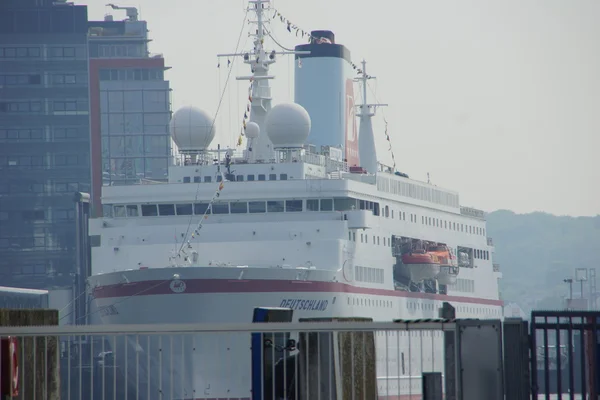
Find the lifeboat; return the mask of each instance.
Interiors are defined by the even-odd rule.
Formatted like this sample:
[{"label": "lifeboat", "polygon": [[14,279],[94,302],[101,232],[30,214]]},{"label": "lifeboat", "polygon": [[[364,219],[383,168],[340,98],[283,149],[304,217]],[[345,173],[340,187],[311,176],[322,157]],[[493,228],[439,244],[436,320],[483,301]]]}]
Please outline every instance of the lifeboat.
[{"label": "lifeboat", "polygon": [[440,271],[436,278],[438,283],[446,285],[454,284],[456,282],[459,271],[458,263],[457,259],[452,250],[452,249],[444,245],[442,246],[433,246],[428,249],[428,252],[437,255],[440,265]]},{"label": "lifeboat", "polygon": [[440,267],[439,260],[437,255],[423,250],[412,250],[414,251],[402,255],[402,262],[409,272],[411,281],[415,282],[419,282],[426,279],[433,279],[440,273]]}]

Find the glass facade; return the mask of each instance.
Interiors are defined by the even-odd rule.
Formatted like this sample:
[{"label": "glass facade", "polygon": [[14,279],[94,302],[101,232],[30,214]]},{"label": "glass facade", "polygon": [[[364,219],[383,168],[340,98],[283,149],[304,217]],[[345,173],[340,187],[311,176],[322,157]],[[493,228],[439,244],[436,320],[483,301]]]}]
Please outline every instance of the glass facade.
[{"label": "glass facade", "polygon": [[90,137],[88,87],[87,7],[68,5],[53,6],[52,2],[6,1],[0,3],[0,281],[2,285],[36,288],[72,286],[75,269],[75,230],[73,192],[78,191],[90,192]]},{"label": "glass facade", "polygon": [[[164,61],[161,56],[150,56],[147,49],[147,36],[144,21],[106,21],[90,22],[90,54],[92,61],[101,59],[101,66],[98,70],[100,114],[100,130],[102,153],[102,185],[119,185],[140,183],[142,179],[166,182],[168,166],[172,163],[172,142],[169,132],[171,109],[169,82],[164,79]],[[134,33],[125,35],[126,31]]]}]

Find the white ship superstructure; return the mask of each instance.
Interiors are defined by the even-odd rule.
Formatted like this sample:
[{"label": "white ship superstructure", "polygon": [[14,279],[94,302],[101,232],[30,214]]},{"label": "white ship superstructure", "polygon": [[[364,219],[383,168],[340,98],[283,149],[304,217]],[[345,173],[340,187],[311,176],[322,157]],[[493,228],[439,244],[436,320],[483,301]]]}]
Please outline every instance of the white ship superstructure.
[{"label": "white ship superstructure", "polygon": [[[453,304],[459,317],[502,318],[502,304],[498,296],[499,271],[492,264],[493,244],[486,234],[485,213],[460,206],[458,194],[409,177],[377,162],[371,121],[377,105],[367,103],[365,89],[362,104],[355,107],[351,82],[357,77],[343,75],[350,53],[325,30],[312,34],[310,44],[298,46],[294,55],[315,73],[295,76],[303,103],[318,97],[323,85],[314,85],[309,81],[339,70],[341,76],[332,75],[335,85],[346,88],[342,106],[325,103],[314,109],[315,118],[300,104],[280,104],[271,108],[269,65],[281,54],[264,50],[264,19],[270,2],[259,0],[249,2],[258,19],[253,51],[241,55],[253,71],[250,120],[245,127],[247,146],[243,151],[215,148],[215,126],[210,115],[190,107],[176,112],[171,126],[184,162],[169,169],[169,183],[103,187],[104,217],[90,221],[93,275],[89,280],[96,323],[158,323],[251,322],[253,307],[277,306],[294,308],[294,319],[309,317],[370,317],[377,321],[405,318],[436,318],[443,301]],[[159,378],[147,384],[171,391],[177,399],[216,398],[245,399],[251,396],[249,335],[240,335],[231,343],[224,343],[217,337],[202,336],[192,353],[164,352],[161,367],[174,359],[177,386]],[[416,376],[432,367],[416,356],[421,351],[408,351],[408,338],[400,337],[388,355],[413,354],[407,370],[394,363],[394,370],[378,373],[381,397],[421,392],[419,380],[408,381],[399,388],[397,377]],[[225,348],[240,355],[234,370],[221,370],[216,360]],[[151,355],[158,343],[130,345]],[[366,86],[365,63],[358,78]],[[360,136],[356,135],[356,115],[360,116]],[[442,339],[433,337],[428,348]],[[333,125],[335,133],[322,130]],[[386,345],[377,339],[378,349]]]}]

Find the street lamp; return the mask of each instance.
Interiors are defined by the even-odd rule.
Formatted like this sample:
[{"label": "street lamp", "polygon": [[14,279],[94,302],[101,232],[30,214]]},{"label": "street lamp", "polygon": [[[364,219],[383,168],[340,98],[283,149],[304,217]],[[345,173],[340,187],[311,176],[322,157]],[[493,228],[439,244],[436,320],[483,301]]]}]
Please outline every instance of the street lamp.
[{"label": "street lamp", "polygon": [[577,268],[575,272],[576,272],[576,280],[580,282],[581,286],[581,297],[583,300],[584,296],[583,289],[584,282],[588,280],[588,272],[587,268]]},{"label": "street lamp", "polygon": [[569,284],[569,301],[573,300],[572,299],[572,291],[573,279],[571,278],[567,278],[562,281]]}]

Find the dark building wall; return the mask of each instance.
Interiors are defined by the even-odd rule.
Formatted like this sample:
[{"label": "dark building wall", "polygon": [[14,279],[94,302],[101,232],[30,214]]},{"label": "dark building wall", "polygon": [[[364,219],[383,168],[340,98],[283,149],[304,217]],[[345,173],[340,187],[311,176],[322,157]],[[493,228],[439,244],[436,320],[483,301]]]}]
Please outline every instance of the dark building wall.
[{"label": "dark building wall", "polygon": [[33,1],[0,1],[0,281],[3,285],[41,288],[72,285],[75,266],[75,230],[73,192],[78,191],[90,192],[90,142],[87,31],[87,7],[66,5],[52,6],[43,0]]}]

